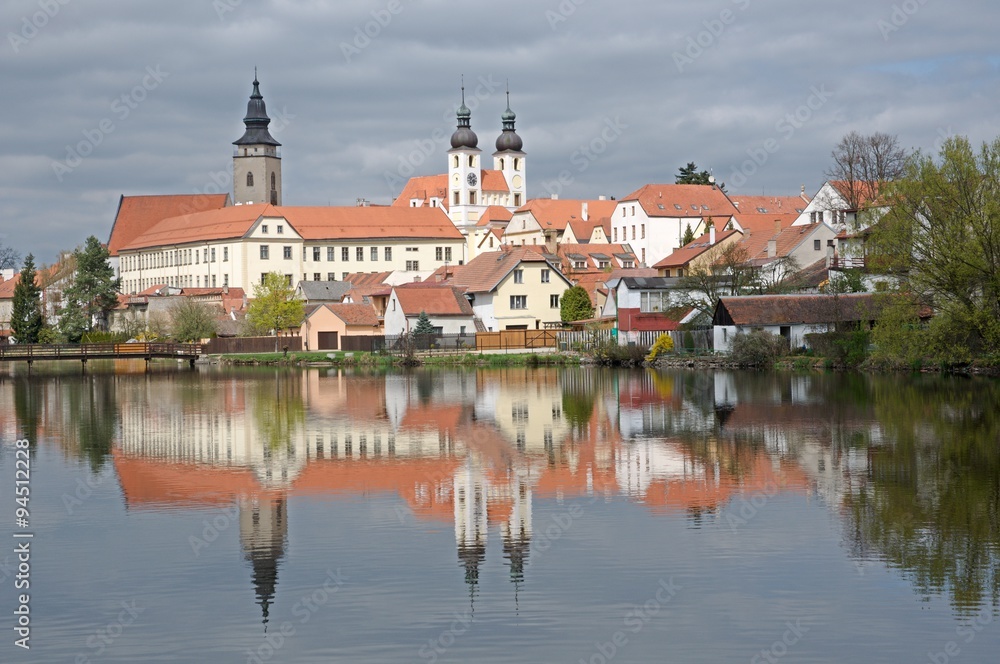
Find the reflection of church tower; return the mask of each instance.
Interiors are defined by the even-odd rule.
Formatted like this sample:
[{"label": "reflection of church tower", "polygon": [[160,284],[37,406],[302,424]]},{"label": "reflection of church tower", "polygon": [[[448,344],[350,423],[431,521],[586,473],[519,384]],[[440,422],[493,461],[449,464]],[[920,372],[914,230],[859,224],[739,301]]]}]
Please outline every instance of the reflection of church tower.
[{"label": "reflection of church tower", "polygon": [[285,541],[287,537],[287,520],[286,503],[284,497],[261,499],[256,496],[240,500],[240,537],[245,559],[250,562],[252,569],[252,577],[257,599],[262,611],[262,621],[266,631],[269,615],[269,608],[274,598],[277,579],[278,563],[284,552]]},{"label": "reflection of church tower", "polygon": [[270,135],[268,128],[270,122],[260,90],[255,70],[255,77],[244,123],[246,127],[244,135],[233,143],[236,147],[233,160],[234,200],[235,204],[259,203],[282,204],[281,191],[281,159],[277,149],[282,145]]},{"label": "reflection of church tower", "polygon": [[510,575],[512,583],[519,584],[524,579],[524,567],[528,557],[532,532],[531,506],[531,487],[518,476],[514,483],[514,498],[512,510],[508,519],[501,527],[502,532],[504,557],[509,561]]},{"label": "reflection of church tower", "polygon": [[456,541],[459,559],[465,567],[465,581],[469,585],[470,595],[474,596],[479,577],[479,566],[485,558],[487,536],[488,532],[486,482],[480,469],[474,465],[471,459],[467,459],[464,468],[458,470],[454,480],[454,512]]}]

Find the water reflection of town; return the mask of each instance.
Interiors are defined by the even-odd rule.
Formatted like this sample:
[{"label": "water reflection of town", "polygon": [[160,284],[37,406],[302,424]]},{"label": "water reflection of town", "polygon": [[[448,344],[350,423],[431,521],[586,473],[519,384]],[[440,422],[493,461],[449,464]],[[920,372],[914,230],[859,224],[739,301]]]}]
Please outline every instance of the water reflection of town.
[{"label": "water reflection of town", "polygon": [[[932,465],[963,439],[947,426],[957,420],[979,437],[962,407],[987,420],[986,438],[1000,430],[994,409],[976,409],[961,389],[945,400],[944,419],[932,419],[920,393],[902,394],[895,383],[829,375],[773,375],[510,369],[484,372],[433,372],[366,376],[322,370],[283,374],[207,374],[195,379],[116,380],[91,397],[115,413],[118,440],[111,453],[129,507],[238,505],[241,540],[265,619],[286,545],[288,496],[307,493],[396,494],[416,518],[453,524],[459,565],[473,594],[491,535],[499,538],[512,582],[521,583],[531,548],[535,498],[623,497],[656,512],[684,515],[694,528],[720,519],[740,496],[795,492],[817,497],[843,517],[846,543],[855,559],[879,558],[904,568],[922,593],[949,591],[959,609],[998,599],[997,450],[978,449],[983,487],[965,481],[962,496]],[[984,521],[962,533],[951,521],[959,509]],[[928,534],[937,539],[936,552],[928,553]],[[79,429],[105,431],[107,423]],[[932,460],[922,450],[937,444]]]}]

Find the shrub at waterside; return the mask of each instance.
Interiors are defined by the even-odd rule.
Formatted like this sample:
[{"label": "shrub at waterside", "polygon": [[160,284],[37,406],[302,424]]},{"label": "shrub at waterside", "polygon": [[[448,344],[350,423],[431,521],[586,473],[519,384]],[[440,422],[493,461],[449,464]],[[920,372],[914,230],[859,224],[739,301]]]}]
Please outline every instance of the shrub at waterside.
[{"label": "shrub at waterside", "polygon": [[746,334],[740,333],[734,337],[731,349],[731,360],[740,367],[753,368],[768,368],[773,367],[776,361],[788,352],[789,348],[787,340],[782,337],[759,330],[755,330]]}]

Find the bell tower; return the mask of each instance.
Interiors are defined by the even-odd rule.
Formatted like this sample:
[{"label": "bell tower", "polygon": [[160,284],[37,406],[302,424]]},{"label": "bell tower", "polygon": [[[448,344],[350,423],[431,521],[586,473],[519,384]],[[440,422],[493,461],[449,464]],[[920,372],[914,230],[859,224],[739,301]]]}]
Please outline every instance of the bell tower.
[{"label": "bell tower", "polygon": [[449,194],[448,209],[453,223],[461,229],[470,225],[474,226],[478,220],[479,214],[484,208],[482,197],[482,185],[480,178],[482,174],[481,151],[478,147],[478,138],[471,128],[471,111],[465,104],[463,83],[462,90],[462,102],[457,111],[457,128],[451,138],[452,149],[448,151],[448,186]]},{"label": "bell tower", "polygon": [[233,158],[234,204],[267,203],[274,205],[282,205],[282,199],[280,143],[271,136],[268,130],[270,119],[267,114],[265,104],[259,89],[259,84],[255,68],[255,76],[244,122],[246,127],[244,135],[233,143],[236,147]]},{"label": "bell tower", "polygon": [[508,88],[507,93],[507,107],[501,116],[502,124],[502,132],[496,142],[496,151],[493,155],[494,163],[494,169],[500,171],[505,179],[510,193],[506,206],[513,211],[527,203],[525,174],[525,154],[523,150],[523,142],[516,132],[515,127],[516,114],[510,109],[510,97]]}]

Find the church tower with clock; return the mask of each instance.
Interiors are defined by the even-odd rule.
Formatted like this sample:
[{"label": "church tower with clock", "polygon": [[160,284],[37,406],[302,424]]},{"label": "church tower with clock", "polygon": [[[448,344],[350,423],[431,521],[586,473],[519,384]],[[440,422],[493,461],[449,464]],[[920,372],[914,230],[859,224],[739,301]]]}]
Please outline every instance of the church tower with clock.
[{"label": "church tower with clock", "polygon": [[482,194],[482,174],[481,151],[478,147],[478,138],[471,128],[471,110],[465,105],[464,84],[462,90],[462,103],[457,112],[458,127],[451,137],[451,148],[448,152],[449,167],[448,171],[449,215],[456,226],[460,229],[476,225],[482,212],[486,206]]}]

